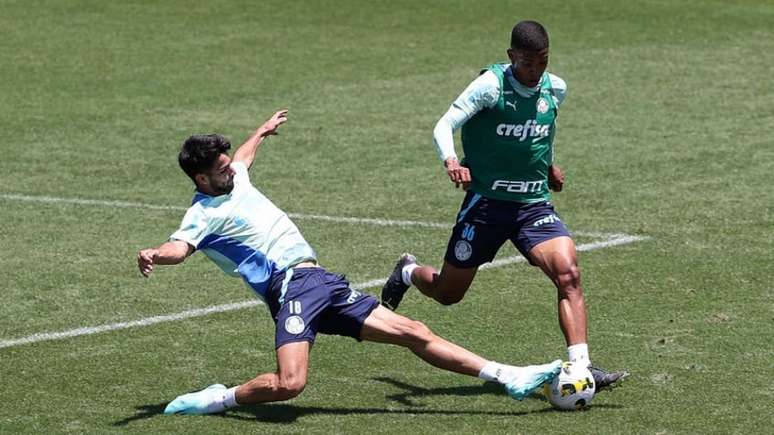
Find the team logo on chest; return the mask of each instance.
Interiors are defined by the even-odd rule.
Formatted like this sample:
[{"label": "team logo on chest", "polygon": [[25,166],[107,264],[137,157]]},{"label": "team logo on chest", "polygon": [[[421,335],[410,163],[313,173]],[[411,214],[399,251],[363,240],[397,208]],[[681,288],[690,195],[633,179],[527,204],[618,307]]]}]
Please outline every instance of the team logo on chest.
[{"label": "team logo on chest", "polygon": [[547,100],[542,97],[538,99],[536,106],[537,111],[542,114],[543,114],[547,113],[549,106]]}]

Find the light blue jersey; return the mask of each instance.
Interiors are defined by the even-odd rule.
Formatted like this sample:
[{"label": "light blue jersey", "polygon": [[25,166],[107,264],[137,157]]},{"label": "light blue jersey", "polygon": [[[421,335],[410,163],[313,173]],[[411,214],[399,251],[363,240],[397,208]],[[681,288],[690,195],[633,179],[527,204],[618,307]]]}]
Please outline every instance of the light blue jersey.
[{"label": "light blue jersey", "polygon": [[169,239],[183,241],[204,253],[228,275],[242,278],[264,300],[273,273],[285,270],[303,261],[316,261],[316,254],[287,215],[262,194],[250,182],[247,168],[242,162],[232,162],[231,167],[235,172],[232,193],[215,197],[196,192],[192,205],[187,211],[179,229]]}]

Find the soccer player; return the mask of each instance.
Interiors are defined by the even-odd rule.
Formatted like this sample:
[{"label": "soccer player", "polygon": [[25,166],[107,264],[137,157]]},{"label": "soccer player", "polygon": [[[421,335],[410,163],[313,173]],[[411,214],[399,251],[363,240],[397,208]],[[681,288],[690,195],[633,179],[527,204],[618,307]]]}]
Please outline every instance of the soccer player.
[{"label": "soccer player", "polygon": [[186,213],[179,228],[168,241],[157,247],[139,251],[137,259],[140,272],[147,278],[157,264],[168,265],[181,263],[197,250],[202,251],[228,275],[241,278],[268,306],[274,321],[277,368],[275,372],[262,374],[243,384],[229,388],[221,384],[214,384],[200,391],[179,396],[166,406],[165,414],[199,414],[218,413],[235,406],[291,399],[302,392],[307,380],[309,354],[317,333],[333,334],[405,347],[435,367],[500,383],[511,397],[521,400],[555,377],[562,365],[559,360],[547,364],[519,367],[489,361],[436,335],[423,324],[392,312],[381,306],[376,298],[351,288],[344,276],[328,272],[318,264],[317,255],[287,216],[251,184],[248,173],[260,144],[287,120],[287,110],[276,113],[255,131],[236,151],[232,160],[227,153],[231,145],[225,137],[213,134],[192,136],[185,141],[178,157],[181,168],[193,181],[196,187],[193,203]]},{"label": "soccer player", "polygon": [[[574,242],[550,201],[549,188],[561,192],[564,182],[564,174],[553,162],[553,146],[558,108],[566,96],[567,86],[562,79],[546,71],[549,58],[549,38],[543,26],[535,21],[521,21],[512,28],[510,48],[506,51],[511,63],[491,65],[469,85],[453,103],[434,128],[434,143],[451,181],[467,191],[450,238],[440,273],[432,267],[418,265],[415,257],[409,254],[402,255],[381,293],[383,305],[395,311],[411,283],[425,295],[445,305],[453,304],[462,300],[481,264],[492,261],[505,240],[510,240],[531,264],[540,268],[558,288],[558,308],[559,322],[568,347],[569,360],[591,365],[587,343],[587,318]],[[627,372],[608,372],[591,366],[598,389],[610,386],[625,376]],[[460,127],[464,159],[459,163],[454,147],[453,132]]]}]

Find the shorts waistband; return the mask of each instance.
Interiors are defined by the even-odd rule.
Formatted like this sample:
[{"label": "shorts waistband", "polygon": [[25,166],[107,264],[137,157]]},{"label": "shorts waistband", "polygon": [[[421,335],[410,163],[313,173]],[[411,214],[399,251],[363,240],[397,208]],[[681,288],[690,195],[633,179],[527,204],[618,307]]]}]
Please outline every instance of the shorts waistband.
[{"label": "shorts waistband", "polygon": [[320,268],[321,266],[315,261],[304,261],[291,266],[292,269],[311,268]]}]

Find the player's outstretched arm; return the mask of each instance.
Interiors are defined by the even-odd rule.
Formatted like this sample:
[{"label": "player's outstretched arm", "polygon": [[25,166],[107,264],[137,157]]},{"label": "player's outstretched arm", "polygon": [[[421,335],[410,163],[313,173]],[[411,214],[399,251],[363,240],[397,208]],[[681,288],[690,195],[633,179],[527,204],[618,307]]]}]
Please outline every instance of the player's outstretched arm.
[{"label": "player's outstretched arm", "polygon": [[277,134],[277,129],[287,121],[288,110],[284,109],[277,112],[257,129],[236,151],[233,157],[233,161],[238,162],[242,162],[249,169],[254,161],[256,153],[262,141],[268,136]]},{"label": "player's outstretched arm", "polygon": [[156,248],[150,248],[139,251],[137,258],[139,271],[146,277],[150,275],[155,264],[169,265],[178,264],[184,261],[187,257],[193,253],[194,248],[186,242],[174,240],[164,243]]}]

